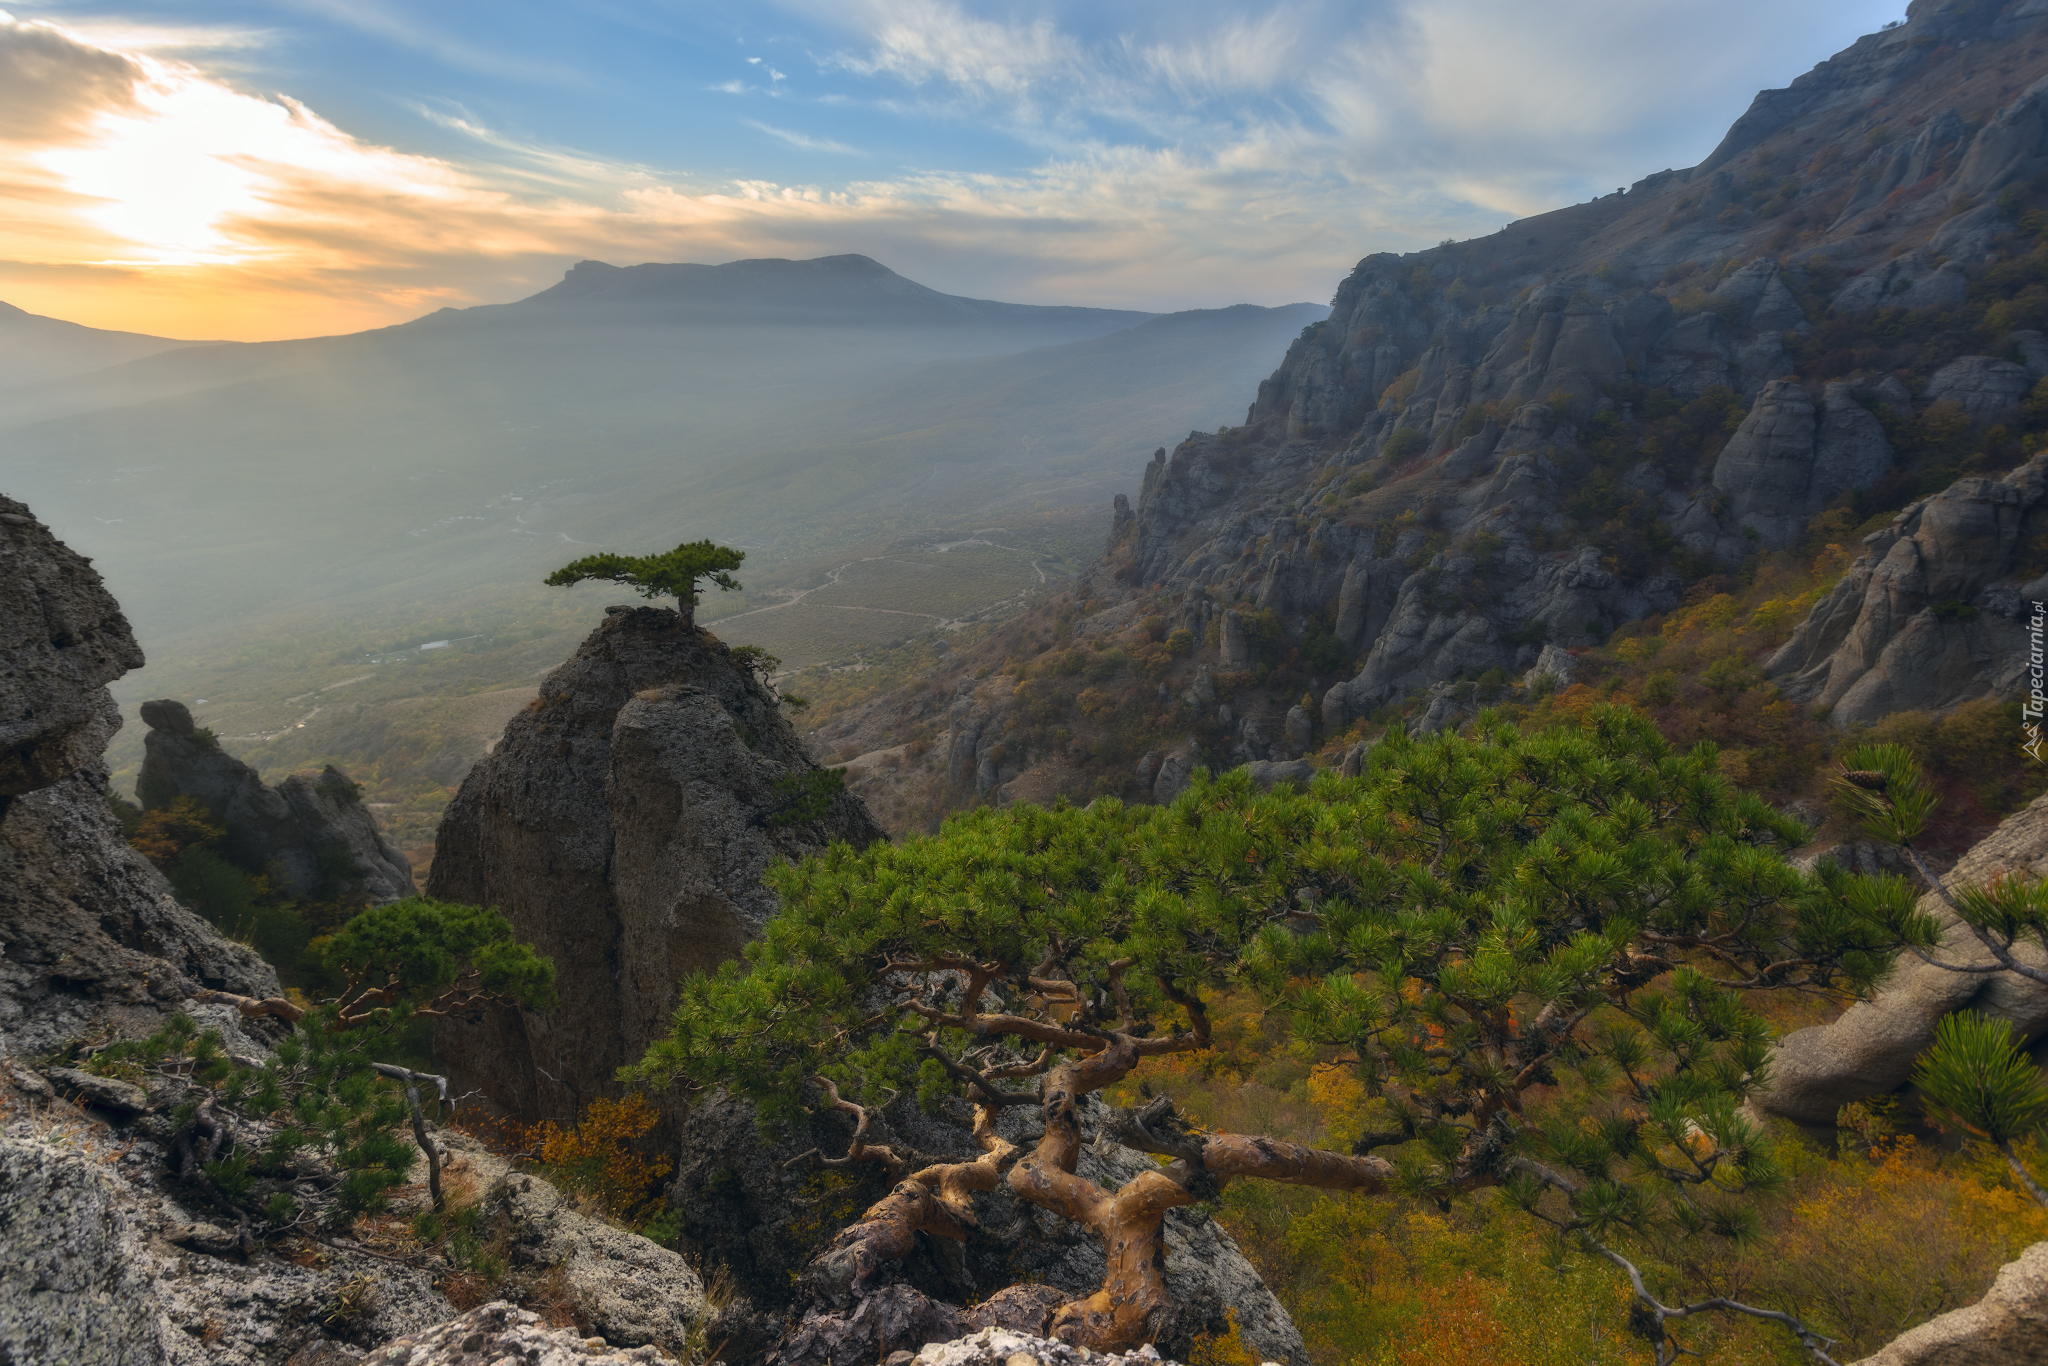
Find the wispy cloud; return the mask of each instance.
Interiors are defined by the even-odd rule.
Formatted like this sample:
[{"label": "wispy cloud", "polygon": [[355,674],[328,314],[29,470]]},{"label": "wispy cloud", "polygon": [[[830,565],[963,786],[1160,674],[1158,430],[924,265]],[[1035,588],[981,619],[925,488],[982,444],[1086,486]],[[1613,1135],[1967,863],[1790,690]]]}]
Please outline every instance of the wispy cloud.
[{"label": "wispy cloud", "polygon": [[285,0],[289,7],[380,38],[400,46],[422,52],[458,68],[521,80],[572,85],[586,84],[591,78],[587,72],[562,64],[508,53],[461,38],[421,20],[416,9],[391,5],[379,0]]},{"label": "wispy cloud", "polygon": [[[1148,13],[977,8],[952,0],[781,0],[812,26],[775,49],[790,78],[761,56],[711,92],[772,96],[793,115],[771,124],[706,107],[705,119],[772,139],[726,163],[788,166],[780,177],[651,164],[508,136],[462,103],[423,99],[412,106],[443,135],[433,157],[360,139],[292,97],[256,95],[193,44],[0,19],[0,297],[87,322],[206,335],[285,336],[389,322],[444,304],[504,300],[548,282],[580,255],[625,262],[866,251],[936,286],[986,296],[1154,307],[1321,298],[1359,255],[1466,235],[1704,153],[1747,98],[1743,24],[1768,20],[1790,33],[1807,10],[1743,0],[1710,15],[1678,0],[1614,10],[1605,0],[1566,0],[1537,11],[1516,0],[1300,0],[1256,9],[1197,0]],[[293,0],[297,4],[456,64],[540,81],[581,79],[550,61],[457,43],[385,0]],[[812,158],[882,156],[869,128],[891,130],[889,157],[915,163],[916,129],[968,130],[1015,153],[999,170],[914,169],[882,176]],[[848,127],[851,114],[867,149],[802,129]],[[839,123],[800,117],[832,108]]]},{"label": "wispy cloud", "polygon": [[833,140],[815,137],[791,130],[781,128],[753,119],[742,119],[742,123],[774,138],[789,146],[808,151],[848,155],[865,155],[860,149]]}]

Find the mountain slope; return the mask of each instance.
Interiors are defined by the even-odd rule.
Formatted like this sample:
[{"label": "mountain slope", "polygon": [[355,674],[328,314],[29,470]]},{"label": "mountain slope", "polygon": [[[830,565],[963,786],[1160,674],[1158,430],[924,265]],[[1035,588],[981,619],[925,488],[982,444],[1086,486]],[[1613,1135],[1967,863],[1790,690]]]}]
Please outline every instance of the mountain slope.
[{"label": "mountain slope", "polygon": [[[1764,93],[1707,162],[1476,240],[1403,256],[1369,255],[1338,288],[1330,318],[1298,338],[1237,429],[1192,436],[1148,467],[1137,507],[1115,509],[1107,554],[1072,592],[922,674],[915,688],[826,717],[814,740],[841,759],[929,743],[921,763],[861,763],[871,804],[901,825],[961,803],[1111,792],[1168,797],[1193,764],[1286,763],[1321,750],[1329,762],[1388,723],[1455,725],[1483,695],[1541,717],[1555,704],[1507,681],[1542,669],[1658,710],[1675,737],[1725,739],[1732,764],[1788,800],[1801,793],[1830,744],[1824,724],[1764,678],[1769,653],[1855,556],[1845,548],[1959,478],[2002,474],[2048,440],[2048,402],[2030,397],[2048,362],[2048,13],[2035,3],[1919,3],[1904,25],[1868,36],[1782,91]],[[1943,661],[1941,707],[1995,693],[2022,585],[2048,567],[2048,515],[2020,482],[2009,497],[1971,487],[1954,505],[1999,509],[1955,543],[1986,568],[1959,599],[1904,607],[1982,624],[1940,637],[1965,654]]]}]

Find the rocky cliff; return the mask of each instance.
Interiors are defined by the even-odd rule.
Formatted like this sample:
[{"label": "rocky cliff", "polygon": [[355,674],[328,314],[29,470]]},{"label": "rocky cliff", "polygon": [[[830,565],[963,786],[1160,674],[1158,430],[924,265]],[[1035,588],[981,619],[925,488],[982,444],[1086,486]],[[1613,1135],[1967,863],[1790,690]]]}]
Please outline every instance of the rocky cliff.
[{"label": "rocky cliff", "polygon": [[149,729],[136,792],[146,810],[163,807],[184,796],[200,802],[225,829],[223,853],[252,872],[275,868],[290,896],[328,900],[358,896],[380,905],[417,892],[408,862],[384,835],[347,777],[331,765],[317,773],[291,774],[273,790],[253,768],[221,750],[209,734],[198,731],[186,706],[174,700],[144,702],[140,712]]},{"label": "rocky cliff", "polygon": [[736,956],[776,905],[761,877],[771,864],[821,851],[834,840],[861,845],[884,836],[861,804],[818,767],[781,713],[778,699],[728,647],[667,609],[614,607],[566,663],[549,675],[534,703],[510,722],[496,751],[471,771],[442,821],[428,894],[439,899],[500,907],[523,937],[555,961],[561,1007],[546,1015],[505,1011],[478,1025],[442,1022],[437,1033],[438,1055],[510,1112],[530,1119],[571,1117],[665,1029],[680,979]]},{"label": "rocky cliff", "polygon": [[[1851,531],[1884,512],[1905,512],[1768,668],[1789,701],[1832,707],[1840,725],[1907,708],[1940,709],[2009,689],[2018,652],[2015,605],[2048,564],[2032,464],[2048,411],[2033,389],[2048,373],[2038,292],[2048,164],[2048,10],[2037,4],[1915,1],[1904,24],[1868,36],[1780,91],[1765,91],[1708,160],[1462,244],[1365,258],[1337,287],[1329,320],[1306,329],[1252,402],[1244,426],[1191,436],[1147,465],[1138,505],[1114,508],[1106,553],[1076,589],[935,668],[913,688],[831,717],[812,738],[908,809],[1068,795],[1170,796],[1188,763],[1287,762],[1391,704],[1454,724],[1437,691],[1531,674],[1540,656],[1602,644],[1622,626],[1678,610],[1702,581],[1737,582],[1771,554],[1810,546],[1817,515]],[[920,764],[864,762],[920,735],[932,745]]]},{"label": "rocky cliff", "polygon": [[118,1036],[148,1031],[185,1004],[181,978],[244,995],[271,996],[280,991],[275,974],[252,950],[226,940],[178,903],[158,870],[128,847],[106,802],[107,773],[100,755],[120,719],[105,684],[143,661],[127,623],[90,564],[56,539],[19,503],[0,498],[0,733],[7,750],[0,767],[0,1052],[30,1058],[91,1030]]},{"label": "rocky cliff", "polygon": [[1894,711],[1936,709],[1980,697],[2016,698],[2025,694],[2025,619],[2048,594],[2048,577],[2031,577],[2035,539],[2048,533],[2048,455],[2038,455],[2002,478],[1969,478],[1899,513],[1892,526],[1866,536],[1863,555],[1766,666],[1789,698],[1827,708],[1836,724],[1871,723]]}]

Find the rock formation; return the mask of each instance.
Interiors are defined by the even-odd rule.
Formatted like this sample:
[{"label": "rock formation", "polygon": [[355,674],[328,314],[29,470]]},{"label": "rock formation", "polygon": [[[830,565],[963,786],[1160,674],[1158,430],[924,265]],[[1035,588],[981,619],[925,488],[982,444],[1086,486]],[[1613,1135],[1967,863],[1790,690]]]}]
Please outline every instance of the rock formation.
[{"label": "rock formation", "polygon": [[1826,708],[1839,726],[1872,722],[1896,710],[1946,708],[1981,696],[2020,696],[2026,662],[2023,620],[2048,589],[2048,582],[2020,582],[2036,568],[2034,541],[2048,531],[2048,455],[2039,455],[2002,478],[1969,477],[1899,513],[1892,526],[1865,537],[1866,551],[1765,667],[1789,698]]},{"label": "rock formation", "polygon": [[136,792],[146,809],[163,807],[180,797],[193,797],[227,829],[223,853],[252,872],[276,866],[291,896],[327,899],[358,895],[380,904],[413,895],[416,889],[407,859],[385,837],[348,778],[331,765],[316,774],[293,774],[272,790],[250,766],[222,751],[210,735],[199,732],[184,704],[168,699],[143,703],[140,714],[149,728]]},{"label": "rock formation", "polygon": [[1949,1312],[1907,1331],[1876,1353],[1849,1366],[2016,1366],[2048,1360],[2048,1242],[2036,1243],[2002,1269],[1990,1290],[1975,1304]]},{"label": "rock formation", "polygon": [[502,1011],[480,1024],[442,1022],[436,1036],[439,1056],[509,1112],[530,1119],[572,1117],[588,1100],[616,1089],[612,1076],[665,1030],[681,978],[736,956],[776,905],[761,877],[773,863],[821,851],[834,840],[863,845],[883,835],[857,798],[836,790],[783,718],[776,696],[721,643],[664,608],[614,608],[566,663],[547,677],[535,702],[510,722],[496,751],[472,770],[443,819],[428,894],[439,899],[498,907],[556,968],[561,1007],[547,1015]]},{"label": "rock formation", "polygon": [[[1854,1004],[1834,1022],[1792,1032],[1775,1048],[1772,1089],[1758,1100],[1763,1109],[1807,1124],[1832,1125],[1841,1105],[1896,1090],[1907,1082],[1918,1056],[1932,1045],[1936,1023],[1946,1014],[1967,1008],[2007,1020],[2026,1044],[2048,1035],[2048,987],[2010,972],[1956,973],[1902,955],[1891,977],[1871,1001]],[[2048,875],[2048,796],[2010,817],[1962,858],[1944,879],[1951,888],[1982,884],[2010,874],[2037,880]],[[1995,960],[1963,927],[1937,893],[1923,895],[1918,908],[1949,927],[1942,959],[1963,965],[1984,965]],[[2035,967],[2048,967],[2048,957],[2035,947],[2020,946],[2015,955]]]},{"label": "rock formation", "polygon": [[18,503],[0,498],[0,707],[7,756],[0,777],[0,1052],[29,1058],[91,1029],[121,1035],[149,1031],[185,1002],[180,979],[259,998],[278,994],[276,975],[252,950],[227,941],[176,901],[161,874],[127,845],[106,801],[107,772],[100,756],[120,717],[104,684],[143,661],[125,619],[87,562],[57,540]]},{"label": "rock formation", "polygon": [[121,721],[105,685],[145,662],[123,614],[87,561],[57,540],[22,503],[0,496],[0,815],[14,796],[46,787],[98,760]]}]

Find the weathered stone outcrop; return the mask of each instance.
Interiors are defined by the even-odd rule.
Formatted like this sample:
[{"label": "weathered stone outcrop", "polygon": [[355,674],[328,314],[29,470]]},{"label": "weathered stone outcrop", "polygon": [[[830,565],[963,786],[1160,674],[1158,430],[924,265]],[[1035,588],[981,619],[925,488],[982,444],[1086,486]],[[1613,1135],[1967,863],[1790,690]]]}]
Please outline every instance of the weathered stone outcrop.
[{"label": "weathered stone outcrop", "polygon": [[176,901],[161,874],[127,845],[105,799],[107,773],[99,755],[120,718],[104,684],[143,661],[125,620],[88,563],[50,535],[20,504],[0,498],[0,732],[8,748],[0,783],[0,1052],[31,1057],[88,1030],[145,1034],[185,1003],[179,979],[258,997],[278,994],[276,974],[250,949],[229,942]]},{"label": "weathered stone outcrop", "polygon": [[1929,379],[1925,398],[1929,404],[1954,403],[1975,423],[1989,424],[2016,417],[2021,403],[2033,385],[2033,376],[2020,364],[1984,356],[1965,356],[1944,365]]},{"label": "weathered stone outcrop", "polygon": [[[1792,1032],[1776,1047],[1772,1062],[1773,1088],[1758,1101],[1767,1111],[1809,1124],[1832,1124],[1841,1105],[1893,1091],[1906,1082],[1919,1055],[1932,1045],[1936,1023],[1946,1014],[1966,1008],[2005,1019],[2028,1044],[2048,1033],[2048,988],[2012,972],[1956,973],[1902,955],[1893,974],[1871,1001],[1854,1004],[1834,1022]],[[1978,885],[2011,874],[2035,880],[2048,875],[2048,796],[2012,816],[1969,851],[1944,880],[1952,887]],[[1948,926],[1942,959],[1968,967],[1995,961],[1934,892],[1922,897],[1918,908]],[[2048,967],[2048,957],[2036,947],[2021,946],[2015,956],[2035,967]]]},{"label": "weathered stone outcrop", "polygon": [[2025,616],[2042,589],[2017,580],[2030,570],[2031,543],[2048,529],[2048,456],[2039,455],[2001,478],[1966,477],[1936,496],[1910,506],[1886,529],[1865,537],[1866,552],[1765,666],[1789,698],[1827,708],[1837,725],[1872,722],[1895,710],[1948,708],[1984,696],[2017,696],[2026,662]]},{"label": "weathered stone outcrop", "polygon": [[2048,1361],[2048,1242],[2036,1243],[2002,1269],[1990,1290],[1975,1304],[1941,1315],[1904,1333],[1876,1353],[1850,1366],[2011,1366]]},{"label": "weathered stone outcrop", "polygon": [[60,541],[21,503],[0,495],[0,815],[12,797],[47,786],[98,760],[121,721],[105,685],[145,662],[126,620],[89,562]]},{"label": "weathered stone outcrop", "polygon": [[276,867],[292,896],[332,898],[358,894],[379,905],[417,892],[407,860],[382,833],[350,780],[332,765],[317,773],[293,774],[271,789],[253,768],[223,751],[209,735],[201,734],[184,704],[168,699],[143,703],[140,713],[149,728],[136,791],[146,809],[164,807],[180,797],[192,797],[226,828],[225,853],[251,871]]},{"label": "weathered stone outcrop", "polygon": [[[0,1132],[0,1361],[105,1366],[274,1366],[329,1329],[366,1343],[381,1342],[449,1318],[454,1308],[434,1289],[430,1273],[337,1248],[313,1266],[267,1255],[247,1262],[199,1250],[233,1238],[184,1206],[151,1171],[163,1167],[164,1150],[150,1139],[130,1136],[117,1147],[115,1135],[86,1123],[32,1126],[19,1120]],[[359,1281],[346,1316],[335,1311],[350,1282]]]},{"label": "weathered stone outcrop", "polygon": [[522,937],[555,961],[561,1006],[548,1014],[502,1010],[480,1024],[441,1022],[436,1036],[439,1056],[508,1111],[530,1119],[572,1116],[585,1102],[616,1087],[612,1076],[665,1030],[681,978],[737,955],[775,907],[761,877],[772,863],[820,851],[833,840],[862,845],[884,836],[857,798],[830,788],[781,713],[776,696],[712,636],[662,608],[615,608],[507,728],[498,749],[471,772],[443,818],[428,893],[438,899],[498,907]]}]

